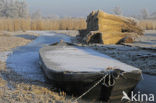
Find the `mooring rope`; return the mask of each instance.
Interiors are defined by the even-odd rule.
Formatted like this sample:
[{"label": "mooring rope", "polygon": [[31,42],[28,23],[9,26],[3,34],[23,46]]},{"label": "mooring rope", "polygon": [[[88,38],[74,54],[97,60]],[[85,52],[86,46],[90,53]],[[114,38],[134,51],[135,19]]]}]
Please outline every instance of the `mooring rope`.
[{"label": "mooring rope", "polygon": [[[120,75],[117,75],[117,77],[114,77],[113,74],[112,75],[110,71],[107,73],[98,81],[90,88],[85,92],[73,101],[72,103],[76,103],[77,101],[88,93],[94,88],[101,82],[103,81],[105,82],[101,83],[107,87],[110,87],[115,85],[115,79],[118,79]],[[108,84],[106,84],[106,78],[108,75]],[[113,83],[111,85],[111,75],[113,79]]]},{"label": "mooring rope", "polygon": [[103,82],[101,81],[105,79],[107,75],[106,75],[104,76],[96,83],[90,88],[80,96],[71,103],[74,103],[78,101],[78,100],[88,93],[94,88],[101,82]]}]

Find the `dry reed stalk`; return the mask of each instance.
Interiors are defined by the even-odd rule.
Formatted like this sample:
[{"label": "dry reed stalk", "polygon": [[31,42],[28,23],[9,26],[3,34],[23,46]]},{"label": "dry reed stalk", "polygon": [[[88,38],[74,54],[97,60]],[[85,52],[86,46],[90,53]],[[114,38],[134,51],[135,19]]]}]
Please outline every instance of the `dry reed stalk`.
[{"label": "dry reed stalk", "polygon": [[139,23],[140,26],[145,30],[156,30],[156,20],[141,20]]},{"label": "dry reed stalk", "polygon": [[18,31],[35,30],[76,30],[85,29],[86,27],[85,19],[77,18],[69,18],[65,19],[67,18],[61,19],[38,19],[36,20],[28,18],[27,19],[21,18],[12,19],[10,18],[0,18],[0,30],[3,31]]},{"label": "dry reed stalk", "polygon": [[[94,43],[100,42],[100,44],[102,40],[103,45],[104,44],[115,44],[119,42],[122,39],[129,41],[132,41],[134,35],[131,35],[129,34],[134,34],[132,33],[139,35],[143,35],[143,31],[136,20],[129,18],[115,15],[109,14],[106,13],[100,10],[96,11],[98,12],[93,11],[92,14],[91,12],[87,18],[87,27],[86,31],[82,34],[80,36],[84,42],[86,40],[87,43],[92,42],[96,42]],[[95,31],[95,33],[92,33],[92,31]],[[129,39],[126,39],[127,38]]]}]

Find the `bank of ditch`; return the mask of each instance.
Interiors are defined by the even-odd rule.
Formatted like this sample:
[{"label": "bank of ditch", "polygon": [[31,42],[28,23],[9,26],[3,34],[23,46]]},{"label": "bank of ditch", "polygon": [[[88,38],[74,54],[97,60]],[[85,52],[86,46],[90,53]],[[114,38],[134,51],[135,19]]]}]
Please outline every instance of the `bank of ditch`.
[{"label": "bank of ditch", "polygon": [[[69,102],[70,103],[70,101],[65,98],[66,96],[67,95],[63,92],[56,92],[55,88],[52,88],[51,84],[45,81],[34,80],[27,78],[26,78],[21,74],[11,68],[8,67],[6,63],[8,56],[13,55],[15,49],[12,48],[20,48],[20,46],[23,46],[30,43],[31,42],[36,38],[34,37],[39,35],[34,35],[30,33],[18,33],[18,35],[14,33],[8,33],[6,34],[1,34],[0,37],[0,103],[63,103],[63,102],[67,103]],[[26,71],[32,68],[24,68],[27,69]],[[18,58],[19,57],[21,56],[17,54]],[[23,62],[24,60],[26,58],[23,58]],[[29,74],[24,74],[25,76]]]}]

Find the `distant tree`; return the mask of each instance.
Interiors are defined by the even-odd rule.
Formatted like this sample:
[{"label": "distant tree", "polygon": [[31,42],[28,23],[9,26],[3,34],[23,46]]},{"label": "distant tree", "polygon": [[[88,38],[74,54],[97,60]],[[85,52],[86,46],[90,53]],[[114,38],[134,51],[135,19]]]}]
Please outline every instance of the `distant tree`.
[{"label": "distant tree", "polygon": [[148,10],[144,8],[144,9],[141,10],[141,13],[142,19],[146,19],[149,18],[149,14]]},{"label": "distant tree", "polygon": [[24,18],[28,17],[29,13],[28,15],[28,10],[26,2],[23,0],[0,0],[0,17],[4,17],[17,18]]},{"label": "distant tree", "polygon": [[18,13],[17,8],[13,1],[10,1],[6,2],[6,5],[4,11],[5,12],[4,16],[13,18],[17,18],[18,17]]},{"label": "distant tree", "polygon": [[3,15],[2,11],[5,5],[4,4],[4,0],[0,0],[0,17]]},{"label": "distant tree", "polygon": [[120,7],[118,6],[113,9],[114,14],[118,15],[122,15],[122,11]]},{"label": "distant tree", "polygon": [[21,2],[17,1],[16,0],[15,4],[17,8],[18,16],[22,18],[28,17],[29,15],[27,3],[23,0],[24,1],[19,1]]},{"label": "distant tree", "polygon": [[33,12],[31,16],[32,19],[41,19],[42,17],[41,12],[42,11],[38,10],[34,12]]},{"label": "distant tree", "polygon": [[8,7],[7,0],[0,0],[0,17],[2,17],[6,15],[6,8]]}]

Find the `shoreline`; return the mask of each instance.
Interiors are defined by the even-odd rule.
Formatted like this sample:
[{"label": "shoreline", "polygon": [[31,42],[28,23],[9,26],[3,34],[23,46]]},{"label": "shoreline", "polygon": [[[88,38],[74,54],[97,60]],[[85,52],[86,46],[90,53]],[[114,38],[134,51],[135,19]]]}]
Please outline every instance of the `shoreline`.
[{"label": "shoreline", "polygon": [[[0,45],[0,85],[0,102],[2,103],[6,103],[10,102],[13,103],[22,102],[26,103],[35,102],[39,103],[40,102],[50,102],[54,103],[61,102],[66,102],[70,103],[69,101],[65,99],[66,94],[63,92],[59,92],[59,93],[52,89],[50,84],[48,83],[44,83],[37,81],[33,81],[24,79],[23,77],[15,72],[11,69],[6,67],[6,62],[8,55],[10,55],[13,51],[13,49],[18,47],[21,46],[27,45],[29,43],[33,41],[31,40],[25,39],[22,37],[17,37],[17,35],[32,35],[27,33],[30,33],[28,32],[24,32],[16,35],[16,33],[10,34],[0,35],[0,38],[4,40],[0,42],[4,45]],[[34,36],[40,36],[38,35],[40,34],[36,35]],[[12,40],[9,41],[9,38],[10,39]],[[6,38],[7,40],[5,40]]]}]

